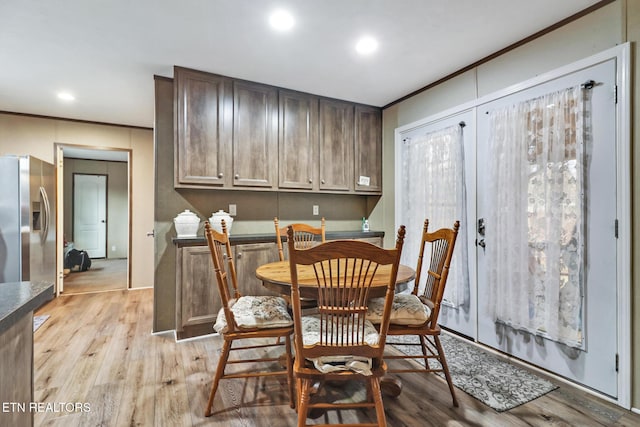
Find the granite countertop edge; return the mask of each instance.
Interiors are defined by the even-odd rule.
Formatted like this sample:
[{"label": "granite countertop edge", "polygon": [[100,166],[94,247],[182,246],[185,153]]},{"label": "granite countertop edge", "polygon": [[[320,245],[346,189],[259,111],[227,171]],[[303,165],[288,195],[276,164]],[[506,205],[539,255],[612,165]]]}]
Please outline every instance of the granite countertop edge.
[{"label": "granite countertop edge", "polygon": [[30,312],[34,311],[43,304],[53,299],[54,293],[54,284],[49,282],[36,282],[25,281],[19,282],[0,283],[0,335],[11,327],[19,320]]},{"label": "granite countertop edge", "polygon": [[[324,234],[327,240],[363,238],[372,237],[384,237],[384,231],[371,231],[367,232],[359,231],[328,231]],[[230,242],[232,245],[253,243],[266,243],[275,242],[275,234],[271,233],[266,233],[262,234],[254,234],[230,235]],[[182,246],[206,245],[206,239],[202,236],[196,236],[198,237],[182,238],[175,237],[171,239],[175,245]]]}]

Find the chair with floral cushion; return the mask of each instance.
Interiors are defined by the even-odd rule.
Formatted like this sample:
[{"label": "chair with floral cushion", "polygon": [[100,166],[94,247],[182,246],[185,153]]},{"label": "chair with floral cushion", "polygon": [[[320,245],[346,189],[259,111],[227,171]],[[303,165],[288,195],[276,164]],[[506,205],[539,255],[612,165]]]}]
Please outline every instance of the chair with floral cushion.
[{"label": "chair with floral cushion", "polygon": [[[458,406],[453,384],[439,336],[442,330],[438,324],[438,318],[454,248],[459,228],[459,221],[455,221],[452,229],[445,228],[432,232],[428,232],[429,222],[427,218],[424,223],[413,291],[409,294],[398,294],[394,297],[387,336],[413,335],[419,337],[419,343],[397,342],[387,342],[397,346],[419,346],[421,350],[420,355],[386,355],[385,359],[389,360],[398,359],[420,359],[426,364],[424,368],[395,369],[390,365],[388,373],[426,372],[443,372],[451,394],[454,406]],[[385,305],[384,299],[376,298],[371,301],[367,315],[367,319],[378,326],[382,320],[382,316]],[[430,250],[430,261],[426,271],[426,279],[422,288],[421,281],[425,249],[429,243]],[[429,364],[429,359],[434,359],[438,362],[439,366]]]},{"label": "chair with floral cushion", "polygon": [[[365,408],[375,408],[378,426],[386,426],[380,383],[380,378],[386,373],[386,365],[383,359],[386,334],[405,231],[404,226],[399,228],[395,249],[384,249],[367,242],[343,240],[331,241],[306,249],[297,249],[294,240],[294,229],[290,226],[287,233],[291,276],[295,347],[294,375],[296,382],[298,417],[298,427],[307,426],[307,418],[311,410],[335,410]],[[351,401],[318,402],[311,399],[318,386],[328,381],[332,383],[355,380],[365,382],[367,387],[367,398],[365,402]],[[387,295],[383,299],[386,303],[378,331],[365,317],[373,287]],[[303,316],[300,298],[301,286],[306,293],[311,289],[317,289],[317,309],[314,314]],[[375,425],[370,423],[342,425]]]},{"label": "chair with floral cushion", "polygon": [[[290,407],[294,408],[294,396],[292,370],[291,336],[293,332],[293,322],[284,299],[277,296],[243,296],[238,286],[235,268],[225,222],[222,220],[222,233],[215,231],[208,222],[205,222],[205,234],[213,262],[222,307],[219,312],[214,328],[223,337],[223,343],[204,416],[210,416],[215,395],[221,379],[259,377],[279,375],[286,376]],[[281,368],[281,359],[274,356],[255,359],[255,351],[277,346],[284,347],[286,368]],[[225,370],[230,365],[236,366],[241,365],[247,366],[246,370],[233,369],[231,373]],[[269,370],[260,370],[255,366],[259,364],[264,367],[271,365]],[[246,340],[234,349],[233,344],[239,340]],[[230,352],[239,358],[229,360]],[[278,338],[275,344],[272,338]],[[261,339],[268,338],[268,342]]]}]

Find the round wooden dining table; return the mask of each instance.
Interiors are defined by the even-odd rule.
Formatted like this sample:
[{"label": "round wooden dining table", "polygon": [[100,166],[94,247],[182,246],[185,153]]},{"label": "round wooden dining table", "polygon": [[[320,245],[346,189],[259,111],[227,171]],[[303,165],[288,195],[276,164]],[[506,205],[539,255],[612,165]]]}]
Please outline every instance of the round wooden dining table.
[{"label": "round wooden dining table", "polygon": [[[291,278],[289,261],[279,261],[262,265],[256,269],[256,277],[263,282],[263,286],[281,295],[289,295],[291,292]],[[300,293],[301,297],[317,299],[316,277],[312,266],[298,265],[298,282],[300,286]],[[371,297],[385,296],[386,288],[391,270],[391,265],[379,266],[373,281],[373,286],[370,292]],[[396,292],[406,289],[407,283],[415,278],[415,272],[413,268],[405,265],[400,265],[398,271],[396,282]]]}]

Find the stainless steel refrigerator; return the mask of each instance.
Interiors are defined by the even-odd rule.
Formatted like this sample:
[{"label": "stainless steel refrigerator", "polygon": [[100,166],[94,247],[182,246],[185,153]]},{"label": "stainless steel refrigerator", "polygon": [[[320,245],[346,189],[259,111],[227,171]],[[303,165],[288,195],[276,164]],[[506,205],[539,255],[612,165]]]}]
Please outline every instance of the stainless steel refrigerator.
[{"label": "stainless steel refrigerator", "polygon": [[55,169],[53,165],[31,156],[1,156],[0,161],[0,283],[23,281],[43,281],[55,283],[56,263],[56,248]]}]

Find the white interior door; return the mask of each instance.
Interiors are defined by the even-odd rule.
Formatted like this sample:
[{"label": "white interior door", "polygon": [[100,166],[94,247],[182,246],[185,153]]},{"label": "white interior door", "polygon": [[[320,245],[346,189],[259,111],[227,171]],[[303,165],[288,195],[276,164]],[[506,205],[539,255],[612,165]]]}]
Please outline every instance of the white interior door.
[{"label": "white interior door", "polygon": [[106,197],[107,175],[73,174],[73,220],[74,248],[86,250],[91,258],[106,258]]},{"label": "white interior door", "polygon": [[[502,327],[495,320],[489,310],[488,264],[501,262],[488,258],[486,249],[477,246],[478,278],[478,341],[613,397],[618,394],[617,349],[617,298],[616,187],[616,107],[615,103],[616,63],[613,59],[575,73],[494,101],[478,107],[477,114],[478,141],[477,154],[478,163],[477,218],[489,218],[496,207],[489,204],[489,194],[493,190],[482,165],[491,165],[490,156],[500,155],[489,151],[489,112],[517,103],[592,80],[596,83],[591,90],[591,120],[593,137],[587,140],[584,180],[585,260],[583,277],[582,314],[584,341],[583,348],[570,347],[539,335]],[[477,238],[481,240],[492,233],[501,233],[486,222],[486,236],[478,234]],[[512,192],[524,191],[514,184]],[[513,286],[520,286],[514,281]]]}]

